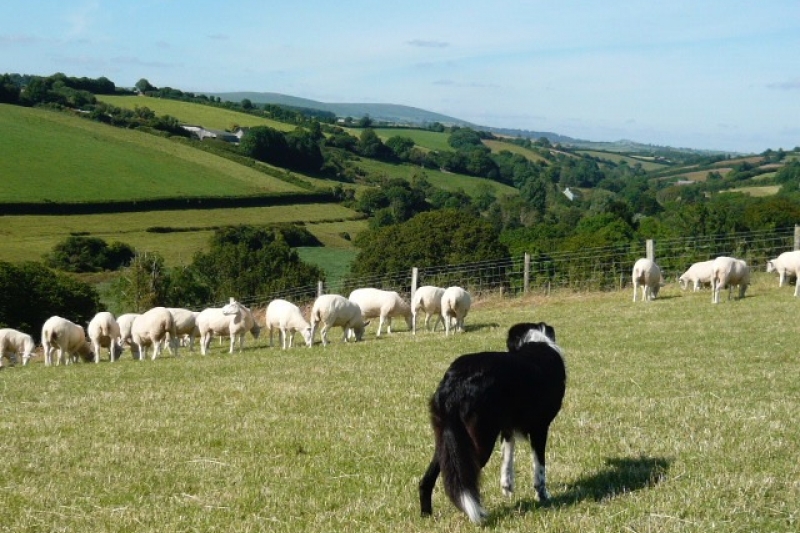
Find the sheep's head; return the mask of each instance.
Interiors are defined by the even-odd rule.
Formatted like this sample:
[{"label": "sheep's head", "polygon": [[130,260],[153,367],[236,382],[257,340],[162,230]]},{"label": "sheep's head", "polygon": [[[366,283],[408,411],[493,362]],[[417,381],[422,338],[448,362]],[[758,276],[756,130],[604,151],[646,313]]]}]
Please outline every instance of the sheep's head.
[{"label": "sheep's head", "polygon": [[678,279],[681,290],[686,290],[686,289],[688,285],[688,279],[687,279],[683,276],[682,276],[678,278]]},{"label": "sheep's head", "polygon": [[776,270],[776,266],[775,265],[774,260],[770,260],[767,262],[766,271],[768,273],[770,273],[775,271]]},{"label": "sheep's head", "polygon": [[301,333],[307,347],[312,347],[313,343],[313,339],[311,329],[311,327],[301,329]]}]

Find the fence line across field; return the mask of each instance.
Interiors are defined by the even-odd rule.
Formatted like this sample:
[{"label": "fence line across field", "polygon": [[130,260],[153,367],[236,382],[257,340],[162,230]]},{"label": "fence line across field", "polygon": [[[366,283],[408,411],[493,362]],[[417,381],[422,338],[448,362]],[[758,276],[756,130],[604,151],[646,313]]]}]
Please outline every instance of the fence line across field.
[{"label": "fence line across field", "polygon": [[532,293],[547,294],[555,290],[623,290],[630,278],[633,265],[640,257],[648,257],[660,266],[666,280],[676,280],[692,263],[712,259],[718,256],[732,256],[745,260],[753,270],[764,270],[767,261],[785,251],[800,249],[800,224],[791,229],[662,240],[651,239],[631,245],[609,247],[587,248],[577,252],[526,253],[519,257],[452,265],[439,265],[413,268],[408,271],[344,280],[334,283],[319,282],[315,285],[291,288],[265,296],[241,298],[241,302],[251,307],[263,308],[273,299],[282,298],[302,306],[309,305],[321,294],[334,293],[346,296],[355,288],[370,287],[397,291],[409,300],[418,286],[429,285],[444,287],[455,285],[463,287],[477,297],[490,293],[514,297]]}]

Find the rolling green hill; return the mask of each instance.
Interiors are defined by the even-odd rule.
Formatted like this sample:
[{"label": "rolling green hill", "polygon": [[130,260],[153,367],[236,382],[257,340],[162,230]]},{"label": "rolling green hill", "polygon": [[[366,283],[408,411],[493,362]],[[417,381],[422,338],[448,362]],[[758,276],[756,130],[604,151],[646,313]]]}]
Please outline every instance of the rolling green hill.
[{"label": "rolling green hill", "polygon": [[250,168],[177,142],[142,132],[117,128],[64,113],[0,104],[0,134],[6,155],[0,158],[0,201],[33,202],[40,201],[69,202],[181,197],[248,195],[266,193],[307,192],[301,188]]},{"label": "rolling green hill", "polygon": [[98,95],[98,100],[124,109],[134,109],[138,107],[147,107],[159,115],[169,115],[179,119],[183,123],[203,126],[207,128],[223,130],[230,129],[234,124],[242,127],[267,126],[280,131],[291,131],[295,129],[295,125],[285,123],[224,108],[175,100],[137,96],[120,96]]}]

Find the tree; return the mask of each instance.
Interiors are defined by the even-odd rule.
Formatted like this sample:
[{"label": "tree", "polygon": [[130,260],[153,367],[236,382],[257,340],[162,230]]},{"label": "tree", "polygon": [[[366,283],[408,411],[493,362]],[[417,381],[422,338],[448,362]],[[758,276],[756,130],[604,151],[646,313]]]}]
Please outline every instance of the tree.
[{"label": "tree", "polygon": [[351,267],[352,275],[357,277],[381,275],[408,270],[413,266],[426,267],[494,260],[508,257],[508,249],[500,243],[498,233],[489,222],[469,212],[455,209],[445,209],[420,214],[403,223],[364,232],[357,237],[356,242],[359,252]]},{"label": "tree", "polygon": [[257,126],[252,128],[245,134],[240,143],[240,150],[246,155],[258,160],[279,166],[285,165],[287,160],[287,152],[289,148],[286,138],[283,133],[275,129],[265,126]]},{"label": "tree", "polygon": [[385,144],[394,154],[399,159],[405,161],[409,160],[410,153],[416,144],[410,137],[404,136],[393,136],[388,139]]},{"label": "tree", "polygon": [[151,85],[149,81],[145,78],[141,78],[140,80],[136,82],[135,87],[140,92],[144,94],[145,93],[157,90],[156,86]]},{"label": "tree", "polygon": [[104,270],[116,270],[125,265],[132,259],[135,253],[132,247],[124,243],[116,242],[109,246],[102,238],[83,236],[69,236],[63,241],[55,245],[52,252],[46,254],[45,259],[47,266],[64,271],[80,273],[85,272],[98,272]]},{"label": "tree", "polygon": [[122,309],[128,309],[134,312],[142,312],[153,307],[167,305],[166,295],[169,284],[169,274],[165,266],[163,257],[155,253],[137,253],[119,279],[114,283],[112,290],[117,306]]},{"label": "tree", "polygon": [[87,323],[98,311],[103,310],[97,291],[91,286],[66,275],[54,272],[40,263],[31,262],[15,265],[0,261],[0,292],[3,296],[0,300],[0,327],[12,327],[36,336],[42,325],[50,316],[57,315],[64,316],[77,323]]}]

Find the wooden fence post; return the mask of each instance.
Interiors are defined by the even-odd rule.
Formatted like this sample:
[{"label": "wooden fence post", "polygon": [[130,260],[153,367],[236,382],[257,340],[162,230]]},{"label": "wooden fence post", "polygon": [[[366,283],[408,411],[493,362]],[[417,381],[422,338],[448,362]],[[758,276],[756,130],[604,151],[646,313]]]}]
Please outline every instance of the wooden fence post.
[{"label": "wooden fence post", "polygon": [[647,239],[646,242],[646,257],[651,261],[655,262],[654,247],[654,241],[651,239]]},{"label": "wooden fence post", "polygon": [[796,250],[800,250],[800,225],[796,224],[794,228],[794,237],[793,250],[798,251]]},{"label": "wooden fence post", "polygon": [[414,295],[417,289],[418,281],[418,267],[412,267],[411,291],[410,301],[413,302]]},{"label": "wooden fence post", "polygon": [[530,261],[530,254],[525,251],[524,258],[524,262],[523,285],[523,294],[528,294],[529,290]]},{"label": "wooden fence post", "polygon": [[324,290],[322,281],[318,281],[317,286],[317,297],[321,296],[322,295]]}]

